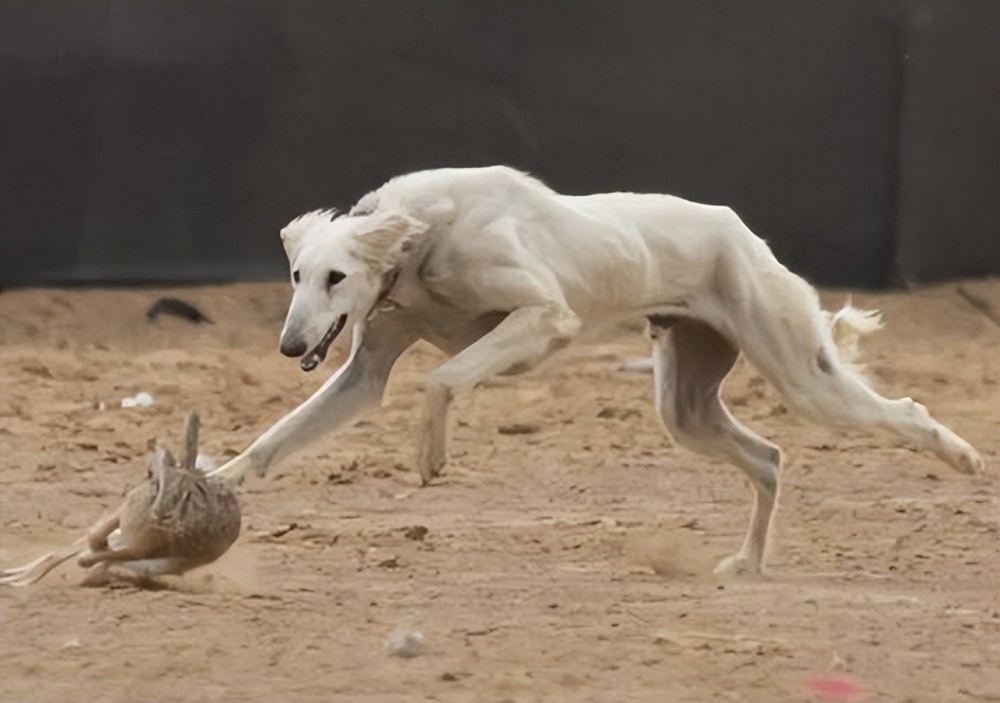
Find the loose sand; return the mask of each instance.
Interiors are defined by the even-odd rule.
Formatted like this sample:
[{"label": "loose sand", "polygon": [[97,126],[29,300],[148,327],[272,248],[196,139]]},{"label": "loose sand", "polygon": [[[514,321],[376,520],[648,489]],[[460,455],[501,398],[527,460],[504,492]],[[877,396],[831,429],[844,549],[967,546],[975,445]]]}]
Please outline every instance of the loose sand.
[{"label": "loose sand", "polygon": [[[629,332],[601,346],[569,351],[539,373],[492,382],[455,400],[450,464],[435,485],[421,490],[412,464],[421,375],[442,359],[436,350],[419,345],[401,359],[382,409],[241,488],[244,535],[222,561],[153,590],[78,588],[82,572],[70,563],[33,588],[0,590],[0,699],[10,703],[174,701],[536,701],[779,702],[811,700],[803,685],[809,675],[843,671],[867,685],[878,703],[998,701],[998,329],[950,285],[904,294],[856,295],[855,304],[882,308],[888,327],[866,345],[872,378],[886,396],[913,395],[985,454],[986,476],[968,477],[891,437],[817,427],[786,413],[778,396],[742,362],[724,390],[737,416],[786,449],[788,461],[767,576],[723,583],[710,574],[715,562],[738,548],[749,515],[750,489],[736,468],[675,449],[654,420],[649,377],[614,371],[618,359],[645,353],[641,333]],[[222,462],[307,396],[336,367],[337,357],[309,376],[276,351],[287,294],[283,284],[240,285],[168,291],[200,306],[217,324],[197,327],[173,318],[147,325],[142,312],[165,291],[25,290],[0,295],[0,565],[11,566],[72,539],[141,478],[145,442],[156,435],[176,445],[186,412],[202,413],[202,450]],[[410,659],[387,656],[383,642],[401,627],[422,632],[424,652]],[[156,397],[154,407],[122,409],[119,400],[144,390]],[[965,288],[997,305],[996,280],[964,283]],[[499,427],[526,424],[529,434],[504,434]]]}]

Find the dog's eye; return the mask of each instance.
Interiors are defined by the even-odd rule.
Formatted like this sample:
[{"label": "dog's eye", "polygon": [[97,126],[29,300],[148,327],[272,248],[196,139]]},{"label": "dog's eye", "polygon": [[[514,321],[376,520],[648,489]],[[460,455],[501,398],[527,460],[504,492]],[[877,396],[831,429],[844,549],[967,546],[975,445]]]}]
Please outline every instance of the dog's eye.
[{"label": "dog's eye", "polygon": [[292,274],[293,282],[297,284],[300,280],[300,273],[298,270],[294,270]]},{"label": "dog's eye", "polygon": [[328,275],[327,283],[328,287],[333,287],[345,278],[347,276],[341,271],[331,270]]}]

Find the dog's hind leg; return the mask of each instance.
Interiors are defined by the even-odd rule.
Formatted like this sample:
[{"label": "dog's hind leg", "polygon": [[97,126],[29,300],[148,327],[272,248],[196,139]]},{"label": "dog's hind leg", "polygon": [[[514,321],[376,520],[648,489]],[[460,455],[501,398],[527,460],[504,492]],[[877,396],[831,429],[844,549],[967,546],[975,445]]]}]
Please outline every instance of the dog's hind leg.
[{"label": "dog's hind leg", "polygon": [[652,317],[650,330],[653,342],[654,379],[657,409],[667,429],[678,444],[698,453],[726,458],[744,471],[752,483],[755,493],[749,528],[740,551],[722,561],[715,571],[730,573],[755,573],[760,570],[778,490],[782,456],[778,447],[755,434],[737,421],[723,404],[719,395],[721,383],[738,358],[738,350],[725,338],[705,323],[690,319]]},{"label": "dog's hind leg", "polygon": [[909,397],[893,400],[881,396],[866,385],[853,371],[838,364],[825,369],[809,368],[800,360],[789,360],[776,375],[766,374],[782,392],[790,408],[813,421],[834,426],[855,429],[885,428],[912,442],[917,448],[929,450],[954,468],[964,473],[975,473],[982,470],[983,461],[979,453],[967,442],[950,429],[932,417],[926,407]]},{"label": "dog's hind leg", "polygon": [[773,300],[761,298],[745,305],[745,317],[732,327],[744,356],[782,393],[790,409],[814,421],[835,426],[858,429],[885,428],[907,439],[921,449],[928,449],[961,472],[976,472],[982,468],[982,458],[971,445],[932,417],[924,406],[909,398],[890,400],[873,391],[856,370],[844,361],[822,315],[814,292],[800,279],[782,277],[772,281],[772,286],[782,284]]},{"label": "dog's hind leg", "polygon": [[493,329],[430,374],[425,382],[424,401],[418,445],[418,465],[422,483],[426,484],[439,473],[446,459],[447,410],[454,392],[469,388],[493,376],[504,373],[514,374],[529,370],[553,353],[569,344],[580,328],[579,318],[571,311],[563,307],[539,305],[520,308],[510,313]]}]

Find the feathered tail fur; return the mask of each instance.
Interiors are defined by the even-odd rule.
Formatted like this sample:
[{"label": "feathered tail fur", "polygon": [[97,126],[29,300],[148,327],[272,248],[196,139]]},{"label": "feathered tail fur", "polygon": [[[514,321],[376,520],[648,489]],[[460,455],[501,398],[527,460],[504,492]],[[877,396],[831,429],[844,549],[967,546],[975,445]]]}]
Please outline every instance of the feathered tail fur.
[{"label": "feathered tail fur", "polygon": [[861,353],[859,347],[859,343],[862,338],[878,330],[883,326],[880,312],[876,310],[870,311],[863,310],[853,307],[849,297],[843,308],[834,312],[824,310],[833,340],[837,348],[841,361],[860,373],[864,367],[860,362]]}]

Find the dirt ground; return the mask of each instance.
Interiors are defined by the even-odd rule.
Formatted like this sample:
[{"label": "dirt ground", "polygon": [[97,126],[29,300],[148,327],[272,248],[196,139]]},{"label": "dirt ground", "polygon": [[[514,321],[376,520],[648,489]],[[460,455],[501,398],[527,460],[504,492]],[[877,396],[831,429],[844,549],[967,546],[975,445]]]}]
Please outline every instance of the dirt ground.
[{"label": "dirt ground", "polygon": [[[998,328],[950,284],[907,294],[855,295],[855,304],[883,309],[888,327],[866,343],[871,377],[886,396],[912,395],[984,453],[986,475],[965,476],[894,438],[813,426],[786,413],[779,397],[742,362],[724,390],[737,416],[787,450],[787,464],[767,576],[722,582],[711,574],[716,561],[738,549],[748,517],[751,491],[737,469],[675,449],[655,421],[649,377],[615,371],[617,360],[646,352],[642,334],[632,331],[599,346],[568,351],[540,372],[490,383],[455,400],[450,463],[438,483],[420,490],[413,464],[420,378],[442,358],[430,347],[416,346],[398,364],[383,408],[240,489],[245,522],[239,543],[218,563],[149,591],[131,587],[79,588],[82,571],[70,562],[33,588],[0,588],[0,698],[6,703],[189,701],[567,701],[769,702],[812,701],[805,680],[829,672],[852,676],[880,703],[998,701]],[[199,305],[216,324],[197,326],[172,318],[148,325],[142,313],[164,291],[28,290],[0,294],[0,565],[11,566],[74,538],[142,477],[145,442],[156,435],[176,446],[186,412],[201,411],[204,451],[222,463],[309,394],[336,368],[337,357],[310,375],[276,351],[288,291],[283,284],[240,285],[168,291]],[[413,628],[424,635],[425,651],[411,660],[387,656],[383,643],[398,628]],[[963,289],[998,306],[998,281],[962,283]],[[144,390],[155,396],[153,407],[122,409],[119,401]],[[530,433],[506,434],[499,429],[521,423]]]}]

